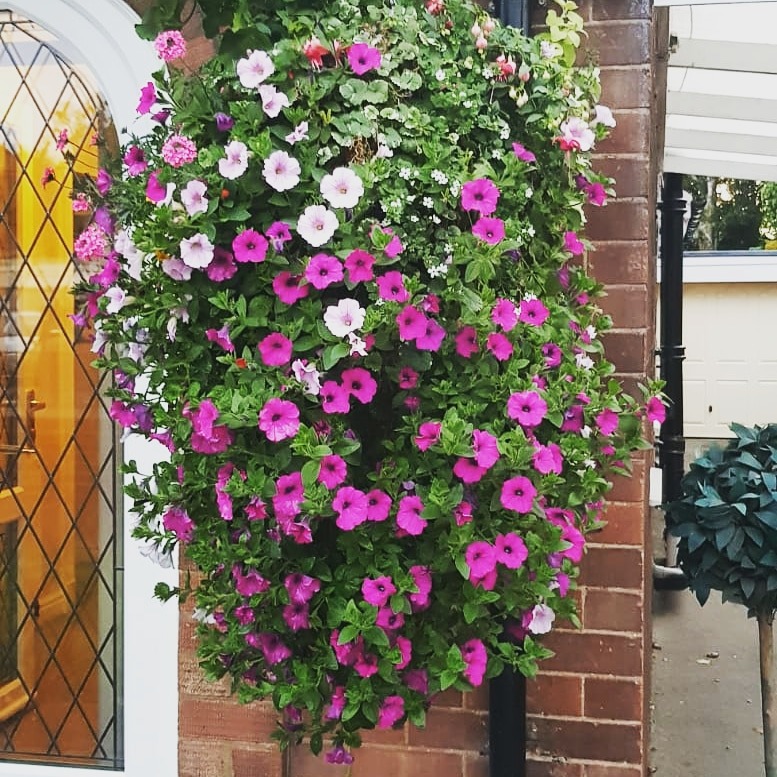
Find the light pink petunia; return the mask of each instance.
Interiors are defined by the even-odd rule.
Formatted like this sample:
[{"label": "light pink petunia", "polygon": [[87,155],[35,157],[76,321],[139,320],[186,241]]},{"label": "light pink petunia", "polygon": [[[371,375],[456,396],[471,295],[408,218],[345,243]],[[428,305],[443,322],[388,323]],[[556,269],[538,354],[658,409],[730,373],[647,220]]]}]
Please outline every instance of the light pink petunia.
[{"label": "light pink petunia", "polygon": [[560,128],[561,135],[559,140],[562,150],[573,150],[585,152],[589,151],[593,146],[595,139],[595,135],[586,122],[578,117],[572,117],[561,123]]},{"label": "light pink petunia", "polygon": [[207,212],[209,200],[206,196],[207,190],[206,184],[198,180],[192,180],[181,190],[180,199],[190,217],[198,214]]},{"label": "light pink petunia", "polygon": [[229,328],[227,323],[218,330],[212,328],[205,331],[207,340],[215,343],[221,347],[226,351],[230,353],[235,353],[235,347],[230,338]]},{"label": "light pink petunia", "polygon": [[531,611],[531,620],[528,625],[528,630],[534,634],[544,634],[549,632],[555,619],[555,612],[548,606],[544,604],[536,604]]},{"label": "light pink petunia", "polygon": [[236,70],[241,85],[247,88],[255,89],[275,72],[275,67],[270,57],[266,52],[257,50],[248,51],[248,56],[237,61]]},{"label": "light pink petunia", "polygon": [[336,337],[344,337],[360,328],[364,323],[366,312],[359,304],[357,300],[349,298],[340,299],[336,306],[328,306],[323,317],[324,322],[328,330]]},{"label": "light pink petunia", "polygon": [[318,396],[321,389],[320,374],[316,367],[315,363],[310,363],[304,359],[297,359],[292,362],[291,369],[296,379],[302,383],[304,392],[313,396]]},{"label": "light pink petunia", "polygon": [[301,167],[298,161],[284,151],[276,150],[270,154],[264,162],[262,174],[266,182],[275,190],[279,192],[287,191],[297,186],[300,180]]},{"label": "light pink petunia", "polygon": [[295,437],[299,429],[299,408],[292,402],[278,398],[272,398],[264,404],[259,413],[259,427],[271,442],[276,442]]},{"label": "light pink petunia", "polygon": [[310,245],[314,247],[320,247],[331,239],[339,225],[338,217],[323,205],[309,205],[298,218],[297,229],[300,236]]},{"label": "light pink petunia", "polygon": [[363,182],[355,172],[347,167],[338,167],[330,174],[325,175],[320,182],[320,191],[325,200],[334,208],[354,208],[364,193]]},{"label": "light pink petunia", "polygon": [[188,266],[192,268],[199,269],[206,268],[212,261],[214,257],[214,247],[205,233],[198,233],[188,238],[182,239],[179,246],[180,256],[181,260]]},{"label": "light pink petunia", "polygon": [[232,141],[225,146],[225,157],[219,160],[218,165],[219,173],[225,178],[232,180],[236,179],[243,175],[246,171],[248,166],[248,148],[242,141]]},{"label": "light pink petunia", "polygon": [[272,85],[263,84],[257,88],[262,104],[263,110],[268,117],[275,118],[280,114],[283,109],[289,107],[291,104],[288,96]]}]

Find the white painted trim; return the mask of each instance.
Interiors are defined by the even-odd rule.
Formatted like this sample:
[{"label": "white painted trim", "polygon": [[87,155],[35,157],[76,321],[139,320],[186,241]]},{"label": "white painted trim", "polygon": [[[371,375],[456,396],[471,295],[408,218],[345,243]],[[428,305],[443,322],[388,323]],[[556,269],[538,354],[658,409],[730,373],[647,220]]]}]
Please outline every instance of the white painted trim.
[{"label": "white painted trim", "polygon": [[679,38],[670,55],[669,62],[670,67],[693,68],[709,70],[772,74],[777,73],[777,60],[775,56],[776,46],[762,43],[748,43],[725,40],[716,41],[696,38]]},{"label": "white painted trim", "polygon": [[774,107],[774,100],[763,98],[740,97],[728,95],[724,97],[702,93],[675,91],[670,89],[667,93],[667,101],[666,110],[667,116],[683,115],[712,119],[717,118],[756,122],[773,123],[777,122],[777,113]]},{"label": "white painted trim", "polygon": [[[125,512],[124,685],[125,768],[122,772],[56,766],[28,765],[10,762],[0,763],[0,777],[87,777],[122,774],[126,777],[177,777],[178,701],[178,654],[177,649],[178,611],[174,602],[164,606],[152,599],[154,584],[163,578],[175,585],[177,577],[175,572],[161,570],[139,553],[136,542],[130,538],[131,516]],[[5,0],[2,6],[32,19],[76,48],[96,79],[98,88],[107,101],[116,126],[120,130],[133,122],[140,88],[160,65],[150,44],[137,38],[133,29],[139,17],[121,0]],[[161,446],[138,439],[130,439],[124,446],[124,457],[149,465]]]},{"label": "white painted trim", "polygon": [[654,7],[677,6],[710,5],[720,4],[733,5],[743,3],[760,3],[764,0],[653,0]]},{"label": "white painted trim", "polygon": [[[683,284],[718,283],[777,283],[777,251],[755,251],[702,252],[685,252],[683,263]],[[659,261],[658,271],[659,283],[661,267]]]},{"label": "white painted trim", "polygon": [[[691,150],[667,147],[664,152],[663,171],[713,177],[724,177],[762,181],[777,181],[777,158],[764,156],[759,160],[756,154],[738,155],[731,154],[695,153]],[[741,160],[733,157],[746,157]]]}]

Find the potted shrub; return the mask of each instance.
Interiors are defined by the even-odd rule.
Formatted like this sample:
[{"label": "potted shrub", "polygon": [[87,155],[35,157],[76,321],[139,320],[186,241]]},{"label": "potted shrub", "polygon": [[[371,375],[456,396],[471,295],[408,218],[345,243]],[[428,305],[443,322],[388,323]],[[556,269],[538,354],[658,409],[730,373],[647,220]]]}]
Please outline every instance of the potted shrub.
[{"label": "potted shrub", "polygon": [[[128,491],[139,517],[135,535],[161,560],[179,547],[198,573],[180,589],[157,588],[159,597],[191,596],[199,621],[199,658],[208,677],[229,676],[241,702],[270,697],[280,714],[280,744],[306,739],[316,753],[331,739],[328,761],[347,762],[363,728],[422,723],[432,696],[449,687],[468,690],[510,666],[530,676],[549,651],[537,641],[557,617],[576,621],[571,596],[587,532],[597,527],[610,476],[628,470],[630,452],[643,444],[640,422],[663,412],[656,395],[644,406],[621,390],[599,339],[610,324],[595,302],[602,289],[582,269],[584,207],[604,205],[612,184],[591,168],[590,152],[615,121],[599,100],[598,70],[574,65],[583,22],[570,1],[549,12],[547,31],[533,40],[499,24],[470,0],[319,0],[248,3],[199,0],[206,31],[218,32],[219,54],[190,76],[177,66],[186,42],[176,29],[163,29],[154,40],[165,67],[141,91],[138,108],[151,127],[125,145],[121,160],[95,181],[106,201],[74,248],[87,277],[78,290],[88,301],[80,317],[94,321],[97,362],[114,375],[112,415],[129,432],[143,434],[169,449],[169,458],[144,477],[130,461]],[[146,33],[171,23],[180,4],[158,4],[146,18]]]},{"label": "potted shrub", "polygon": [[735,436],[724,449],[714,446],[694,461],[681,483],[683,497],[664,506],[669,533],[679,538],[678,559],[700,604],[705,604],[712,590],[720,590],[723,602],[730,601],[747,607],[748,615],[758,622],[766,776],[771,777],[777,774],[774,721],[777,714],[777,701],[775,697],[773,659],[773,623],[777,600],[777,425],[747,427],[734,423],[730,427]]}]

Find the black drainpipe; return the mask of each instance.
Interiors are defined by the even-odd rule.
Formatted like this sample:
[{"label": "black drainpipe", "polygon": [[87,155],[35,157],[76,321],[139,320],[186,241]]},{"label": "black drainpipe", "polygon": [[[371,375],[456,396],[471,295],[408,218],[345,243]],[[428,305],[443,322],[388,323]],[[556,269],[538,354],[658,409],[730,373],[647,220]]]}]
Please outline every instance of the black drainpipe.
[{"label": "black drainpipe", "polygon": [[[490,680],[489,695],[489,777],[526,777],[526,678],[508,666],[499,676]],[[503,23],[522,29],[525,35],[530,35],[530,20],[532,0],[495,0],[495,11]]]},{"label": "black drainpipe", "polygon": [[[685,440],[683,433],[683,362],[685,358],[685,349],[682,342],[683,288],[683,249],[685,202],[683,195],[683,176],[678,173],[664,173],[660,207],[661,223],[660,350],[660,376],[665,383],[664,390],[668,400],[667,415],[660,432],[659,461],[662,472],[662,502],[674,501],[682,496],[680,483],[684,474]],[[666,567],[654,566],[654,583],[656,588],[686,588],[687,580],[674,559],[668,559]]]}]

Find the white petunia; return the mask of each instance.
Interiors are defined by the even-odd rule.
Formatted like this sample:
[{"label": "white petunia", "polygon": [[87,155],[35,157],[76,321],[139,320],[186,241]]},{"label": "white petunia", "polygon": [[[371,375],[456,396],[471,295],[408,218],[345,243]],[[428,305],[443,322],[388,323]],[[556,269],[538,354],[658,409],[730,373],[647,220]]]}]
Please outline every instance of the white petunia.
[{"label": "white petunia", "polygon": [[527,629],[534,634],[543,634],[547,633],[551,630],[555,617],[554,611],[546,605],[542,604],[536,604],[532,610],[532,616]]},{"label": "white petunia", "polygon": [[259,87],[258,91],[262,102],[262,106],[265,114],[271,118],[277,117],[280,113],[282,109],[290,106],[290,102],[288,98],[284,93],[280,92],[273,85],[264,85]]},{"label": "white petunia", "polygon": [[105,291],[105,297],[110,301],[106,307],[106,313],[111,314],[118,313],[127,303],[126,292],[121,288],[117,286],[113,286]]},{"label": "white petunia", "polygon": [[207,188],[203,182],[198,180],[193,180],[188,182],[186,186],[181,192],[180,197],[181,201],[189,215],[193,216],[199,213],[203,213],[207,212],[209,200],[206,196]]},{"label": "white petunia", "polygon": [[307,207],[298,219],[297,230],[300,236],[310,245],[314,247],[322,246],[332,237],[339,224],[338,220],[335,214],[322,205],[313,205]]},{"label": "white petunia", "polygon": [[238,77],[242,85],[247,88],[256,88],[275,72],[275,66],[266,51],[248,51],[248,57],[239,60],[236,67]]},{"label": "white petunia", "polygon": [[214,246],[206,235],[202,233],[197,233],[191,237],[181,240],[180,245],[180,256],[183,263],[189,267],[202,269],[206,267],[212,262],[214,255]]},{"label": "white petunia", "polygon": [[296,379],[304,385],[303,392],[315,396],[319,395],[321,389],[320,378],[320,374],[316,367],[315,363],[302,359],[297,359],[290,364],[292,371]]},{"label": "white petunia", "polygon": [[301,168],[299,162],[284,151],[274,151],[265,161],[263,168],[263,177],[272,188],[280,192],[294,188],[300,181]]},{"label": "white petunia", "polygon": [[328,306],[324,314],[324,322],[328,330],[337,337],[345,337],[360,328],[364,323],[366,312],[355,299],[347,298],[340,300],[336,306]]},{"label": "white petunia", "polygon": [[330,174],[324,176],[321,181],[320,186],[321,193],[331,206],[337,208],[354,208],[364,193],[364,186],[358,175],[348,167],[338,167]]},{"label": "white petunia", "polygon": [[303,121],[296,126],[292,132],[285,136],[285,140],[289,143],[293,145],[303,140],[307,139],[309,126],[307,121]]},{"label": "white petunia", "polygon": [[231,141],[225,148],[225,158],[220,159],[218,165],[220,174],[225,178],[233,180],[241,176],[246,170],[248,166],[248,148],[242,141]]}]

